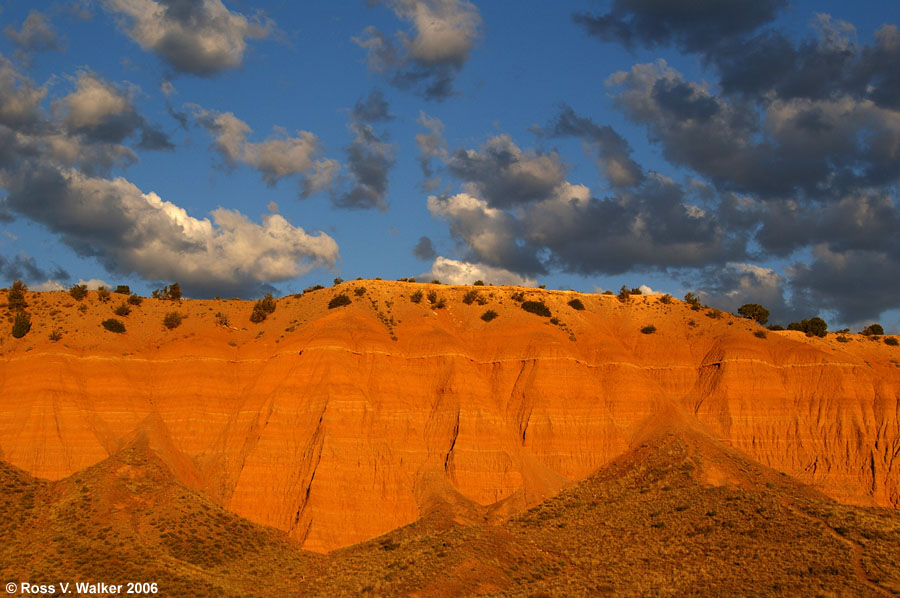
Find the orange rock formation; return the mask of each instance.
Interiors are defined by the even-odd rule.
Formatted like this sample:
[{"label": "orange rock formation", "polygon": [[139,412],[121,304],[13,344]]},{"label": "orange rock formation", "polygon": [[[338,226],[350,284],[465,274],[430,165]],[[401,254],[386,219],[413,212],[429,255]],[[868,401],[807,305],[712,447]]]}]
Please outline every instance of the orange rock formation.
[{"label": "orange rock formation", "polygon": [[[28,293],[33,330],[22,339],[3,338],[0,359],[0,458],[39,477],[58,480],[104,459],[141,435],[185,484],[200,489],[238,515],[288,531],[309,550],[326,551],[374,537],[450,503],[461,520],[499,516],[530,506],[626,452],[648,417],[673,409],[701,428],[760,462],[813,485],[842,502],[900,507],[900,349],[860,336],[809,338],[798,332],[771,332],[759,339],[757,325],[727,314],[715,318],[678,301],[664,305],[658,296],[634,297],[625,304],[610,296],[525,289],[526,300],[544,300],[559,323],[524,311],[510,296],[521,289],[506,287],[456,287],[397,282],[357,281],[279,301],[276,311],[261,325],[249,322],[252,303],[222,300],[169,302],[148,299],[122,319],[128,331],[117,335],[100,327],[122,296],[102,304],[92,292],[83,313],[67,293]],[[415,290],[434,291],[448,302],[444,309],[408,298]],[[177,309],[188,316],[180,327],[168,331],[162,324],[164,313]],[[328,300],[342,291],[352,297],[351,305],[328,310]],[[487,303],[463,303],[463,294],[474,288]],[[575,310],[566,302],[579,296],[587,309]],[[500,315],[489,323],[479,317],[489,308]],[[57,343],[48,339],[51,329],[64,333]],[[651,323],[658,331],[643,335],[641,328]],[[218,313],[231,324],[216,323]]]}]

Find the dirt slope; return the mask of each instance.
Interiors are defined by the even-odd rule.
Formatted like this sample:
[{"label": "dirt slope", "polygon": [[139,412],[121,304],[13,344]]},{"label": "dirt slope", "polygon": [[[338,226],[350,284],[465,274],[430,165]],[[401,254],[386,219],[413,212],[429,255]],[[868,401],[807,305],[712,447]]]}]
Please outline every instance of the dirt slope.
[{"label": "dirt slope", "polygon": [[[127,332],[117,335],[100,326],[124,297],[101,303],[93,292],[81,303],[64,293],[28,293],[33,329],[21,340],[6,335],[0,348],[0,458],[40,478],[58,480],[106,459],[141,436],[183,484],[203,492],[224,507],[255,522],[284,530],[309,550],[328,551],[377,536],[445,508],[459,521],[496,520],[518,513],[584,478],[628,451],[648,419],[675,406],[711,437],[761,463],[808,483],[844,503],[900,507],[900,349],[855,335],[817,339],[790,332],[754,336],[762,329],[744,320],[649,296],[622,303],[614,297],[550,291],[504,287],[460,287],[380,281],[357,281],[279,301],[275,312],[259,325],[249,322],[252,302],[218,300],[170,302],[147,299],[122,318]],[[521,300],[543,300],[557,321],[522,310]],[[188,317],[171,331],[162,325],[163,315],[176,310]],[[329,310],[328,302],[343,292],[352,304]],[[462,301],[474,289],[484,303]],[[488,308],[499,315],[489,323],[480,318]],[[575,297],[584,302],[584,311],[567,305]],[[63,334],[57,342],[48,338],[53,329]],[[425,295],[417,304],[410,299],[417,290]],[[651,323],[657,331],[646,335],[640,330]]]}]

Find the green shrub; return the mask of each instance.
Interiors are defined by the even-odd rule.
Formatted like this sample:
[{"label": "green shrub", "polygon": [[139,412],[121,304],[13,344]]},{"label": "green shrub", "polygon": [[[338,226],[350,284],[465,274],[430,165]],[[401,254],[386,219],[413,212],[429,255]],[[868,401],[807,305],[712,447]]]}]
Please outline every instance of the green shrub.
[{"label": "green shrub", "polygon": [[463,298],[463,302],[468,305],[470,305],[479,298],[480,294],[477,290],[472,289],[466,292]]},{"label": "green shrub", "polygon": [[498,313],[493,310],[489,309],[481,315],[481,319],[485,321],[485,322],[489,322],[497,317],[498,317]]},{"label": "green shrub", "polygon": [[773,325],[770,325],[765,328],[770,331],[782,331],[786,329],[782,326],[777,324]]},{"label": "green shrub", "polygon": [[609,296],[613,296],[614,295],[613,291],[609,290],[606,290],[601,294]]},{"label": "green shrub", "polygon": [[525,311],[536,314],[543,317],[551,317],[553,312],[541,301],[524,301],[521,306]]},{"label": "green shrub", "polygon": [[8,310],[15,312],[22,312],[27,306],[24,293],[28,290],[26,285],[20,280],[15,280],[10,288],[8,292]]},{"label": "green shrub", "polygon": [[684,297],[684,302],[694,307],[698,308],[702,307],[700,301],[699,297],[698,297],[692,292],[688,292]]},{"label": "green shrub", "polygon": [[671,304],[672,300],[672,296],[668,293],[660,297],[659,301],[664,304]]},{"label": "green shrub", "polygon": [[273,297],[271,293],[267,293],[264,298],[258,301],[257,303],[263,311],[267,314],[273,313],[276,309],[277,304]]},{"label": "green shrub", "polygon": [[31,328],[31,322],[29,314],[23,311],[18,311],[15,316],[12,328],[12,336],[15,338],[21,338],[29,332]]},{"label": "green shrub", "polygon": [[900,343],[897,338],[893,337],[885,337],[883,342],[887,345],[892,346],[898,346]]},{"label": "green shrub", "polygon": [[418,290],[416,291],[410,295],[410,300],[414,303],[420,303],[423,297],[424,296],[422,290]]},{"label": "green shrub", "polygon": [[164,326],[168,329],[174,329],[180,325],[185,316],[179,312],[175,311],[169,312],[164,316],[163,322]]},{"label": "green shrub", "polygon": [[130,287],[127,285],[117,285],[115,290],[114,292],[118,294],[122,294],[129,295],[131,294]]},{"label": "green shrub", "polygon": [[744,304],[738,308],[738,314],[744,317],[755,321],[762,325],[766,325],[770,314],[768,310],[759,304]]},{"label": "green shrub", "polygon": [[721,310],[715,308],[708,310],[705,315],[713,319],[718,319],[722,318],[722,314]]},{"label": "green shrub", "polygon": [[111,296],[110,292],[106,287],[101,285],[97,290],[98,296],[98,300],[103,303],[109,302]]},{"label": "green shrub", "polygon": [[845,343],[850,342],[850,339],[848,337],[844,336],[838,336],[836,339],[837,341],[841,343]]},{"label": "green shrub", "polygon": [[124,333],[126,329],[123,322],[114,318],[110,318],[102,322],[102,326],[107,330],[111,332],[118,333]]},{"label": "green shrub", "polygon": [[441,297],[434,303],[434,307],[437,309],[441,309],[445,308],[447,303],[445,297]]},{"label": "green shrub", "polygon": [[81,301],[86,297],[87,293],[87,286],[84,284],[76,284],[69,288],[69,294],[76,300]]},{"label": "green shrub", "polygon": [[250,317],[250,321],[253,323],[260,323],[266,319],[268,314],[261,306],[259,301],[257,301],[252,310]]},{"label": "green shrub", "polygon": [[344,293],[337,295],[330,300],[328,304],[328,308],[331,309],[351,304],[351,299]]},{"label": "green shrub", "polygon": [[429,303],[434,304],[437,302],[438,298],[437,292],[433,290],[430,290],[427,294],[426,296],[429,302]]},{"label": "green shrub", "polygon": [[569,306],[576,310],[581,311],[585,310],[585,307],[582,301],[578,298],[574,298],[568,302]]},{"label": "green shrub", "polygon": [[879,324],[875,323],[868,326],[863,329],[860,334],[867,336],[880,336],[884,335],[883,327]]},{"label": "green shrub", "polygon": [[49,336],[49,338],[52,342],[56,342],[60,340],[63,336],[62,332],[58,329],[54,329]]},{"label": "green shrub", "polygon": [[473,284],[473,286],[483,286],[486,284],[481,280],[476,280]]},{"label": "green shrub", "polygon": [[804,332],[808,336],[824,337],[827,333],[827,323],[819,317],[815,317],[808,320],[805,319],[800,322],[793,322],[788,325],[788,330],[796,330]]},{"label": "green shrub", "polygon": [[337,277],[333,279],[333,282],[334,286],[335,286],[339,285],[345,281],[342,278],[338,277]]},{"label": "green shrub", "polygon": [[127,316],[131,313],[131,309],[126,302],[122,302],[114,311],[115,314],[119,316]]},{"label": "green shrub", "polygon": [[318,290],[324,289],[325,287],[317,284],[313,286],[305,288],[303,291],[303,294],[311,293]]},{"label": "green shrub", "polygon": [[366,292],[366,287],[362,286],[364,287],[358,287],[354,289],[354,294],[357,296],[361,296],[365,294]]},{"label": "green shrub", "polygon": [[129,305],[137,306],[141,305],[141,304],[143,300],[139,295],[133,293],[129,297],[127,301]]},{"label": "green shrub", "polygon": [[651,334],[655,333],[657,329],[656,328],[655,326],[651,324],[641,328],[641,332],[644,334]]},{"label": "green shrub", "polygon": [[179,284],[177,282],[166,286],[161,289],[154,290],[152,293],[152,297],[156,299],[175,301],[181,300],[182,292]]},{"label": "green shrub", "polygon": [[766,331],[762,330],[758,330],[754,332],[754,336],[758,338],[763,339],[767,338],[767,334]]},{"label": "green shrub", "polygon": [[524,292],[520,291],[519,291],[512,293],[510,296],[511,299],[517,302],[521,302],[524,301]]}]

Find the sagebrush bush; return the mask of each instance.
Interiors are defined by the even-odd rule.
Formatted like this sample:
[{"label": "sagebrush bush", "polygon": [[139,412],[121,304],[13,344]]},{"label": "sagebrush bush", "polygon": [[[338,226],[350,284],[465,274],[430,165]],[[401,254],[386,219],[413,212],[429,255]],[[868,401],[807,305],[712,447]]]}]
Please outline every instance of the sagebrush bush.
[{"label": "sagebrush bush", "polygon": [[127,303],[123,302],[114,310],[115,314],[119,316],[128,316],[132,310]]},{"label": "sagebrush bush", "polygon": [[585,307],[582,301],[578,298],[574,298],[568,302],[569,306],[576,310],[581,311],[585,310]]},{"label": "sagebrush bush", "polygon": [[510,296],[511,299],[517,302],[521,302],[524,301],[524,292],[520,291],[519,291],[512,293]]},{"label": "sagebrush bush", "polygon": [[848,337],[844,336],[838,336],[836,339],[837,341],[841,343],[845,343],[850,342],[850,339]]},{"label": "sagebrush bush", "polygon": [[129,295],[131,294],[130,287],[127,285],[117,285],[115,290],[114,292],[118,294],[122,294]]},{"label": "sagebrush bush", "polygon": [[880,336],[884,335],[884,331],[883,327],[879,324],[875,323],[868,326],[863,329],[860,333],[861,335],[870,336]]},{"label": "sagebrush bush", "polygon": [[271,314],[276,310],[277,304],[271,293],[267,293],[264,298],[258,301],[257,303],[263,311],[267,314]]},{"label": "sagebrush bush", "polygon": [[524,301],[521,306],[525,311],[544,317],[551,317],[553,312],[541,301]]},{"label": "sagebrush bush", "polygon": [[892,346],[898,346],[900,343],[897,338],[893,337],[885,337],[883,342],[887,345]]},{"label": "sagebrush bush", "polygon": [[104,286],[99,286],[97,290],[97,294],[99,302],[105,303],[109,301],[111,295],[109,290]]},{"label": "sagebrush bush", "polygon": [[481,319],[485,321],[485,322],[489,322],[498,317],[498,313],[493,310],[489,309],[481,315]]},{"label": "sagebrush bush", "polygon": [[416,303],[420,303],[424,295],[422,291],[418,290],[413,293],[409,297],[411,302]]},{"label": "sagebrush bush", "polygon": [[107,330],[111,332],[118,333],[124,333],[126,330],[124,323],[114,318],[109,318],[101,323],[103,327]]},{"label": "sagebrush bush", "polygon": [[13,323],[12,330],[12,336],[15,338],[21,338],[29,332],[31,328],[31,322],[29,314],[23,311],[20,311],[16,313]]},{"label": "sagebrush bush", "polygon": [[659,301],[664,304],[671,304],[673,298],[670,294],[666,293],[666,294],[659,298]]},{"label": "sagebrush bush", "polygon": [[69,294],[76,300],[81,301],[86,297],[87,293],[87,286],[84,284],[76,284],[69,288]]},{"label": "sagebrush bush", "polygon": [[354,294],[357,296],[361,296],[365,294],[366,292],[366,287],[362,286],[354,289]]},{"label": "sagebrush bush", "polygon": [[62,339],[63,335],[61,331],[57,329],[55,329],[50,333],[49,338],[52,342],[56,342]]},{"label": "sagebrush bush", "polygon": [[168,329],[173,329],[178,327],[181,323],[185,316],[179,312],[174,311],[172,312],[168,312],[164,317],[163,322],[164,326]]},{"label": "sagebrush bush", "polygon": [[337,295],[330,300],[328,304],[328,308],[331,309],[351,304],[351,299],[344,293]]},{"label": "sagebrush bush", "polygon": [[429,302],[429,303],[434,304],[437,302],[438,298],[437,292],[433,290],[432,290],[428,292],[426,296]]},{"label": "sagebrush bush", "polygon": [[215,313],[216,324],[219,325],[228,327],[230,322],[228,317],[226,313],[220,312]]},{"label": "sagebrush bush", "polygon": [[127,301],[129,305],[137,306],[141,305],[143,300],[141,297],[134,293],[129,296],[129,297]]},{"label": "sagebrush bush", "polygon": [[472,289],[466,292],[463,298],[463,302],[468,305],[470,305],[478,299],[480,295],[477,290]]},{"label": "sagebrush bush", "polygon": [[767,338],[767,334],[766,331],[762,330],[758,330],[754,332],[754,336],[758,338],[763,339]]},{"label": "sagebrush bush", "polygon": [[20,280],[15,280],[10,288],[8,292],[8,309],[13,312],[19,312],[24,310],[27,306],[27,304],[24,293],[28,290],[26,285]]}]

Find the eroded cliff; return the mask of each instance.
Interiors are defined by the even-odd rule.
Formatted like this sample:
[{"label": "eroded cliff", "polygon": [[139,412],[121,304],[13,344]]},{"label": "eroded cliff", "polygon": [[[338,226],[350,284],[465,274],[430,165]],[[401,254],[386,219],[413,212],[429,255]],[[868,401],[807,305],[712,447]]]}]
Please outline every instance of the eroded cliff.
[{"label": "eroded cliff", "polygon": [[[616,297],[527,289],[523,299],[544,301],[556,321],[523,311],[511,287],[455,287],[379,281],[357,281],[278,301],[277,309],[261,324],[249,323],[252,302],[146,300],[125,318],[126,333],[113,334],[100,326],[118,302],[101,303],[93,293],[81,304],[64,293],[28,294],[35,326],[22,340],[6,336],[0,350],[0,458],[39,477],[57,480],[101,461],[141,435],[185,484],[201,490],[237,514],[287,531],[310,550],[325,551],[368,539],[415,520],[437,505],[452,505],[460,521],[500,517],[532,505],[625,453],[649,417],[673,408],[706,431],[758,461],[808,483],[843,502],[899,507],[900,499],[900,349],[856,335],[808,338],[797,332],[759,334],[762,329],[746,320],[644,295],[622,303]],[[175,309],[188,316],[177,329],[162,326],[163,315]],[[409,299],[415,291],[434,291],[445,306]],[[352,304],[329,310],[328,301],[343,292]],[[489,308],[499,315],[489,323],[480,318]],[[480,298],[468,304],[462,298],[475,289]],[[62,340],[50,341],[50,330],[62,331]],[[652,323],[657,331],[646,335],[640,329]],[[568,305],[577,296],[585,310]]]}]

